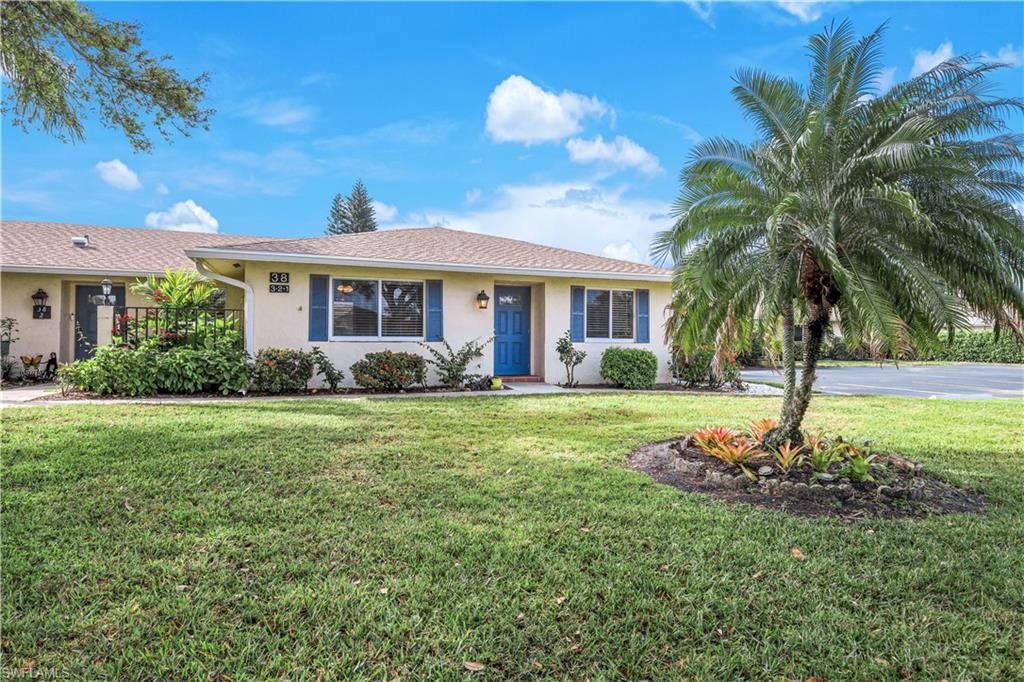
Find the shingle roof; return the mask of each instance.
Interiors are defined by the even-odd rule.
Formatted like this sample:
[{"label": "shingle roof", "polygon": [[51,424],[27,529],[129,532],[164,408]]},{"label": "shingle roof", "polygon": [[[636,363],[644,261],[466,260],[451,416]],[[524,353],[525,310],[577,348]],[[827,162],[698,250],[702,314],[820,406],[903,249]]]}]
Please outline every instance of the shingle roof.
[{"label": "shingle roof", "polygon": [[[227,234],[198,233],[60,223],[0,220],[0,268],[63,272],[92,271],[114,274],[160,273],[168,268],[195,268],[185,250],[209,256],[211,250],[245,259],[247,254],[279,254],[284,261],[290,256],[307,257],[309,261],[339,259],[411,265],[461,266],[510,271],[545,271],[663,278],[669,276],[669,271],[649,265],[614,259],[512,239],[437,227],[387,230],[359,234],[291,239],[276,239]],[[71,238],[84,235],[89,236],[89,247],[73,246]]]},{"label": "shingle roof", "polygon": [[[201,245],[218,246],[256,239],[252,236],[183,232],[162,230],[29,221],[6,220],[0,222],[0,267],[15,269],[36,268],[53,272],[93,270],[110,274],[160,273],[167,269],[194,269],[195,265],[185,254],[185,249]],[[72,245],[71,238],[83,235],[89,236],[89,246],[84,248]]]},{"label": "shingle roof", "polygon": [[507,238],[436,227],[385,230],[346,235],[238,243],[215,248],[224,253],[237,253],[242,260],[249,254],[299,256],[311,261],[321,258],[328,262],[332,259],[349,259],[391,263],[466,266],[501,269],[613,274],[662,277],[671,274],[668,270],[645,264],[609,258]]}]

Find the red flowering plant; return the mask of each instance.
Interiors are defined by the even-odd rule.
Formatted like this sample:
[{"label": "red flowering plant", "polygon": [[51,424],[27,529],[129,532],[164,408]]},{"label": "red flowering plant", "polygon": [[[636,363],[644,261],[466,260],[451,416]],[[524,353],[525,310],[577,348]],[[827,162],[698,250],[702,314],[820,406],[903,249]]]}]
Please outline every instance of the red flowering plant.
[{"label": "red flowering plant", "polygon": [[426,359],[418,354],[401,352],[397,353],[386,350],[382,352],[369,353],[351,366],[352,378],[358,386],[371,390],[390,391],[405,390],[415,385],[426,385]]}]

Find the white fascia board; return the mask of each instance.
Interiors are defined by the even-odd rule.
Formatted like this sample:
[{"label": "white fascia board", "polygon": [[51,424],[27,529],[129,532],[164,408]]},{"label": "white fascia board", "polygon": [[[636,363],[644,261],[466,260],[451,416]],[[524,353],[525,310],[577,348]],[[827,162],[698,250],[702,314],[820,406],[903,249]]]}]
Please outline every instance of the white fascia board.
[{"label": "white fascia board", "polygon": [[146,277],[150,275],[164,275],[163,271],[150,271],[95,268],[73,268],[61,266],[21,265],[0,265],[0,272],[51,274],[79,276],[105,276],[128,277]]},{"label": "white fascia board", "polygon": [[406,269],[436,271],[482,273],[488,274],[575,278],[669,282],[672,278],[671,273],[660,274],[551,269],[521,268],[502,266],[442,263],[415,261],[384,260],[353,257],[217,249],[213,248],[185,249],[185,254],[194,260],[200,258],[329,265],[356,267],[373,267],[389,269]]}]

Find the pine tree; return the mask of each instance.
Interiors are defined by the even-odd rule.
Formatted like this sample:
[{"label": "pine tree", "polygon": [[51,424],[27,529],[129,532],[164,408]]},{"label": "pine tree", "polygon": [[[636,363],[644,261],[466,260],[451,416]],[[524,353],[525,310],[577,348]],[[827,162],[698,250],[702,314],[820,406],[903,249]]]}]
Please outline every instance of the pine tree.
[{"label": "pine tree", "polygon": [[339,193],[334,196],[330,210],[325,231],[325,234],[332,235],[342,234],[352,231],[349,229],[348,206],[344,197]]},{"label": "pine tree", "polygon": [[376,231],[377,227],[374,206],[363,182],[360,178],[355,184],[350,195],[345,199],[339,194],[334,197],[330,211],[325,232],[330,235],[347,234],[372,231]]},{"label": "pine tree", "polygon": [[352,233],[376,231],[377,227],[374,207],[363,182],[360,178],[355,184],[347,202],[347,210],[350,223],[346,231]]}]

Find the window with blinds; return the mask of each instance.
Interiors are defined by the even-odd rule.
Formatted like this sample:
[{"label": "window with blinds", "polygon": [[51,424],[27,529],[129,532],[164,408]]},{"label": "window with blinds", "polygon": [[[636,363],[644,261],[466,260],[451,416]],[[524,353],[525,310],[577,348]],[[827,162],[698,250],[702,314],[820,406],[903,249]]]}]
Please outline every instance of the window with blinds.
[{"label": "window with blinds", "polygon": [[633,297],[635,292],[628,290],[614,290],[612,294],[611,327],[613,339],[632,339],[634,335]]},{"label": "window with blinds", "polygon": [[375,280],[357,280],[335,279],[333,283],[332,324],[332,335],[338,337],[379,337],[378,321],[379,283]]},{"label": "window with blinds", "polygon": [[587,338],[598,339],[632,340],[634,336],[634,292],[630,290],[614,290],[588,289],[586,293],[585,326]]},{"label": "window with blinds", "polygon": [[332,337],[389,338],[422,338],[424,334],[424,283],[412,281],[333,279],[332,321]]},{"label": "window with blinds", "polygon": [[610,290],[600,290],[588,289],[586,300],[586,336],[590,338],[609,338],[610,325]]},{"label": "window with blinds", "polygon": [[422,282],[393,281],[382,281],[381,332],[382,337],[423,337],[424,313],[424,286]]}]

